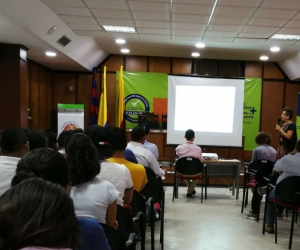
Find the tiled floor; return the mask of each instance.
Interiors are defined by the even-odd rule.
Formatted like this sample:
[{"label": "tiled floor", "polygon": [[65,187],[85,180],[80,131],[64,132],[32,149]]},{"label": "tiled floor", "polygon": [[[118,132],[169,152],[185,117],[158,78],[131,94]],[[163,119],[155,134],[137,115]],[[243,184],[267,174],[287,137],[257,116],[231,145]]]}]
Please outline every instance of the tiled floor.
[{"label": "tiled floor", "polygon": [[[165,220],[165,232],[164,249],[167,250],[198,250],[202,249],[215,250],[219,249],[246,250],[260,249],[265,250],[288,249],[289,232],[291,216],[291,211],[288,218],[278,222],[278,244],[274,243],[274,235],[267,234],[261,235],[264,203],[262,203],[260,219],[259,224],[256,221],[245,219],[241,213],[242,191],[240,193],[240,199],[236,200],[232,195],[228,188],[208,188],[208,199],[201,204],[200,197],[200,188],[196,189],[197,193],[194,198],[185,198],[186,190],[183,186],[179,188],[179,199],[175,199],[174,204],[172,201],[172,187],[167,187],[166,197]],[[295,224],[295,228],[292,249],[300,249],[300,224]],[[156,225],[156,230],[155,249],[160,249],[159,236],[159,221]],[[147,230],[147,234],[146,249],[150,249],[150,230]],[[248,205],[244,213],[249,211]]]}]

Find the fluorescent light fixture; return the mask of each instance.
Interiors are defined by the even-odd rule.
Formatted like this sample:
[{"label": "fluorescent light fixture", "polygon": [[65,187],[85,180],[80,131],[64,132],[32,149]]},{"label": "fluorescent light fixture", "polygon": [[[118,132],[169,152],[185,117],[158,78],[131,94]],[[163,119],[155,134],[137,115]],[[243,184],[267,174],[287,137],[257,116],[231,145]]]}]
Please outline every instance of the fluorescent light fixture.
[{"label": "fluorescent light fixture", "polygon": [[260,57],[260,60],[265,61],[269,59],[268,56],[264,55]]},{"label": "fluorescent light fixture", "polygon": [[49,52],[51,51],[45,53],[45,54],[50,57],[55,57],[56,55],[56,53],[54,52]]},{"label": "fluorescent light fixture", "polygon": [[218,0],[215,0],[215,2],[213,6],[212,11],[209,18],[207,25],[208,27],[209,25],[215,10]]},{"label": "fluorescent light fixture", "polygon": [[194,57],[199,57],[200,55],[201,54],[197,52],[193,52],[191,55]]},{"label": "fluorescent light fixture", "polygon": [[129,53],[130,51],[131,50],[124,48],[126,49],[121,49],[121,52],[124,53]]},{"label": "fluorescent light fixture", "polygon": [[205,44],[203,43],[197,43],[195,46],[198,48],[204,48],[205,46]]},{"label": "fluorescent light fixture", "polygon": [[269,38],[271,39],[286,40],[300,40],[300,35],[296,35],[282,34],[275,34]]},{"label": "fluorescent light fixture", "polygon": [[124,44],[126,41],[123,39],[116,39],[116,43],[120,44]]},{"label": "fluorescent light fixture", "polygon": [[120,26],[119,26],[103,25],[103,26],[106,31],[115,32],[121,32],[130,33],[134,33],[136,32],[134,27]]},{"label": "fluorescent light fixture", "polygon": [[280,48],[278,47],[272,47],[271,46],[270,51],[275,52],[279,52],[280,50]]}]

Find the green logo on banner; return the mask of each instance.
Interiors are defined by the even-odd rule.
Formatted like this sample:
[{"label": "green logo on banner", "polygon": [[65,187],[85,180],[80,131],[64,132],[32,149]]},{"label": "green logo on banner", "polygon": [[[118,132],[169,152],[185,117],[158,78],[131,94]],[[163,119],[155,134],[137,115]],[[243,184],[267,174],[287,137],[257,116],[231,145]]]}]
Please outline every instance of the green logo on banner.
[{"label": "green logo on banner", "polygon": [[150,110],[149,102],[148,102],[146,98],[141,95],[137,94],[131,94],[125,97],[125,119],[130,122],[135,123],[139,122],[138,121],[138,114],[141,114],[145,112],[149,112]]}]

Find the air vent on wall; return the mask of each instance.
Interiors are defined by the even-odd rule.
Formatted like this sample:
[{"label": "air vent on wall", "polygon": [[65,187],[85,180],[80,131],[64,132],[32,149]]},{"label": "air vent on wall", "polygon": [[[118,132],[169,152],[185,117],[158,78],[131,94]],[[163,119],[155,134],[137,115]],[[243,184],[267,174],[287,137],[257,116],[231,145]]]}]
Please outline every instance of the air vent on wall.
[{"label": "air vent on wall", "polygon": [[64,47],[72,41],[68,38],[69,37],[63,36],[56,42],[59,44]]}]

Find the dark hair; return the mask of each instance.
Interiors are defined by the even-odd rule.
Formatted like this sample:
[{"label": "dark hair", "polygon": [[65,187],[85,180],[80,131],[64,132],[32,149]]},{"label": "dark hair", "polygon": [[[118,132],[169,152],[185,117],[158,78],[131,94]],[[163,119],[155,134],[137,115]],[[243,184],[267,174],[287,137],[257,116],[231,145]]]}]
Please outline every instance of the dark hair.
[{"label": "dark hair", "polygon": [[138,126],[134,128],[133,129],[131,132],[131,137],[133,141],[138,141],[143,140],[141,139],[145,136],[145,132],[144,127],[140,127]]},{"label": "dark hair", "polygon": [[124,151],[127,146],[127,141],[126,132],[122,129],[118,127],[111,127],[111,125],[108,129],[110,137],[110,145],[113,152],[118,151]]},{"label": "dark hair", "polygon": [[293,110],[291,108],[287,107],[285,107],[285,109],[284,107],[282,111],[285,111],[287,116],[289,116],[290,121],[293,117]]},{"label": "dark hair", "polygon": [[12,186],[14,186],[26,179],[33,177],[38,177],[51,182],[56,183],[64,187],[70,184],[70,169],[67,161],[64,156],[56,151],[46,148],[40,148],[32,151],[27,154],[21,158],[17,165],[16,174],[12,181]]},{"label": "dark hair", "polygon": [[295,149],[295,144],[294,140],[290,139],[286,139],[283,143],[283,149],[285,153],[285,154],[289,154],[291,152]]},{"label": "dark hair", "polygon": [[255,142],[259,145],[264,144],[270,145],[271,143],[272,138],[270,134],[266,132],[265,132],[261,131],[263,132],[258,133],[255,138]]},{"label": "dark hair", "polygon": [[145,135],[148,135],[150,131],[150,129],[148,125],[146,124],[141,124],[137,127],[142,127],[144,130]]},{"label": "dark hair", "polygon": [[71,178],[72,186],[78,185],[85,182],[90,181],[96,177],[100,172],[100,163],[98,159],[97,151],[90,138],[83,134],[77,134],[70,136],[67,140],[65,148],[67,159],[71,167]]},{"label": "dark hair", "polygon": [[74,210],[73,202],[66,190],[57,184],[43,180],[39,178],[32,178],[26,180],[5,192],[0,198],[0,249],[7,250],[9,249],[14,250],[29,246],[43,247],[48,248],[68,248],[75,249],[79,246],[80,236],[79,225]]},{"label": "dark hair", "polygon": [[57,150],[57,144],[56,146],[57,140],[57,134],[53,132],[49,132],[47,133],[48,143],[48,148],[50,148],[54,150]]},{"label": "dark hair", "polygon": [[194,136],[195,138],[195,134],[193,130],[192,129],[188,129],[185,133],[185,137],[187,140],[191,140]]},{"label": "dark hair", "polygon": [[43,148],[47,147],[47,138],[43,131],[38,130],[36,131],[30,131],[27,135],[29,143],[30,151],[31,151],[37,148]]},{"label": "dark hair", "polygon": [[65,148],[66,141],[68,137],[72,135],[72,131],[70,130],[68,131],[63,131],[59,134],[58,139],[58,144],[59,148]]},{"label": "dark hair", "polygon": [[21,128],[17,127],[11,127],[11,128],[4,130],[1,135],[1,143],[0,147],[3,154],[12,153],[16,152],[20,150],[24,147],[28,140],[27,136],[25,134]]}]

